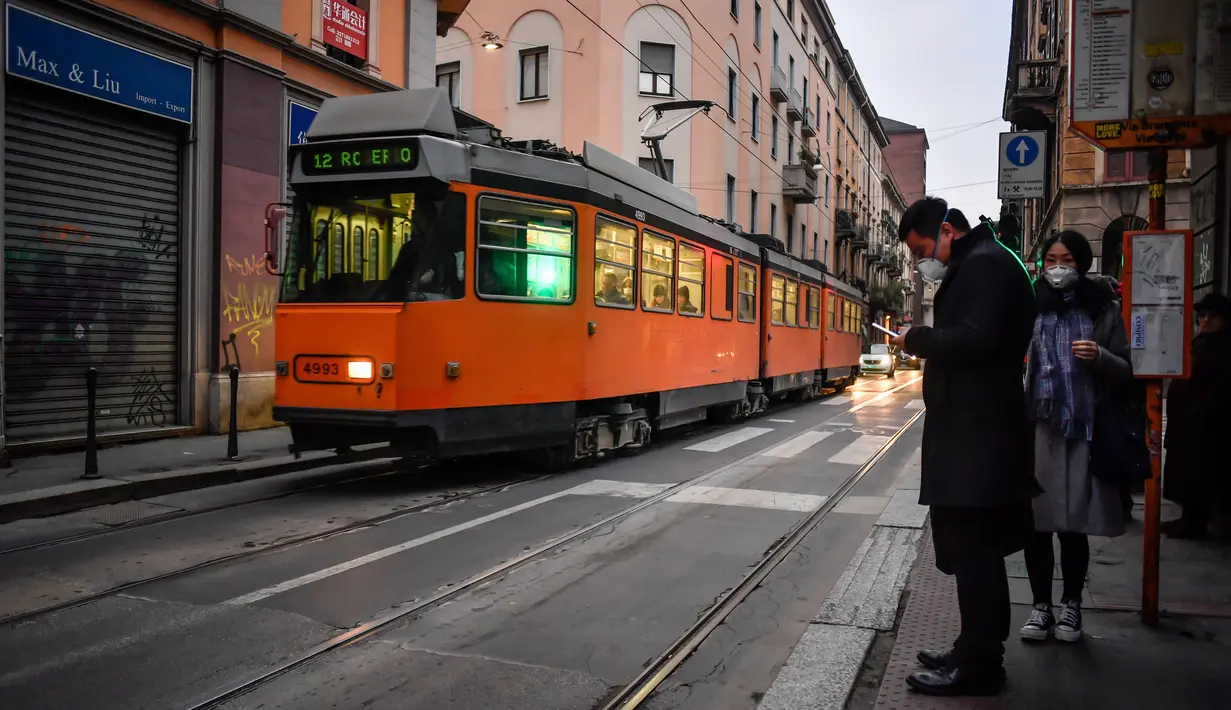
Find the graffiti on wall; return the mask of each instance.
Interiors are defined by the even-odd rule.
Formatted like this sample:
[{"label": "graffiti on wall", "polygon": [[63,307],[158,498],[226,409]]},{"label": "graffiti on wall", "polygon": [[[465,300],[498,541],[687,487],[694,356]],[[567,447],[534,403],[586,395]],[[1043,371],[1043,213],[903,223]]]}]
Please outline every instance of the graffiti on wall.
[{"label": "graffiti on wall", "polygon": [[178,274],[175,253],[178,246],[174,216],[140,211],[128,229],[115,225],[89,226],[54,217],[10,226],[5,243],[6,303],[6,424],[15,438],[82,433],[87,415],[85,373],[90,366],[98,370],[97,409],[99,430],[176,423]]},{"label": "graffiti on wall", "polygon": [[[276,282],[265,272],[263,257],[253,256],[237,259],[229,254],[224,256],[230,278],[224,279],[222,286],[223,316],[230,335],[246,339],[256,357],[260,358],[262,344],[272,350],[272,334],[273,320],[277,298]],[[238,361],[239,354],[237,349],[235,355]]]}]

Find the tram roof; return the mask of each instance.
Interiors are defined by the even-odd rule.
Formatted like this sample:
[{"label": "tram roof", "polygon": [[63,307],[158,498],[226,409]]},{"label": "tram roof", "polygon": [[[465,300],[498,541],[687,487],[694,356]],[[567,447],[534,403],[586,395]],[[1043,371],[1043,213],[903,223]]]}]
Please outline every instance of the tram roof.
[{"label": "tram roof", "polygon": [[307,142],[414,135],[431,135],[463,145],[470,157],[468,169],[549,183],[568,189],[581,189],[679,225],[748,255],[765,253],[771,263],[826,284],[852,297],[861,298],[856,290],[830,274],[826,274],[777,249],[765,247],[700,214],[695,195],[586,140],[580,157],[558,149],[549,155],[537,154],[529,141],[526,150],[517,150],[519,143],[501,139],[472,142],[467,134],[476,129],[492,129],[492,135],[499,136],[493,125],[453,108],[446,91],[434,87],[326,99],[306,135]]}]

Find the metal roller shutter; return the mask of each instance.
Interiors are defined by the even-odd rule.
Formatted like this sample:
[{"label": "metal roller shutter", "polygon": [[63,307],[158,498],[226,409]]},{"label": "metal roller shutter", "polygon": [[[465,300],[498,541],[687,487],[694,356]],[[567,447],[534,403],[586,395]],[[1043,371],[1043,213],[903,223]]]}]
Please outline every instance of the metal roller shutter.
[{"label": "metal roller shutter", "polygon": [[99,431],[135,430],[176,424],[179,400],[178,366],[180,149],[176,136],[143,122],[127,123],[123,112],[100,107],[101,118],[39,100],[23,99],[11,92],[6,100],[5,191],[5,423],[9,439],[26,440],[83,435],[87,421],[86,372],[90,366],[98,369],[97,409]]}]

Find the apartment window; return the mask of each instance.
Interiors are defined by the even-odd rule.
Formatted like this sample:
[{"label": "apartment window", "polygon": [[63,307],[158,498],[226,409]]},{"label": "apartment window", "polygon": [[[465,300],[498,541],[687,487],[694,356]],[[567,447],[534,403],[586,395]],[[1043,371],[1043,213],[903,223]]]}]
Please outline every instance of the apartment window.
[{"label": "apartment window", "polygon": [[777,212],[777,205],[772,203],[770,204],[770,219],[769,232],[770,236],[776,236]]},{"label": "apartment window", "polygon": [[751,138],[755,141],[759,142],[760,124],[759,126],[760,104],[760,100],[758,96],[753,94],[751,98]]},{"label": "apartment window", "polygon": [[826,114],[826,137],[827,143],[832,143],[832,113],[827,111]]},{"label": "apartment window", "polygon": [[1144,181],[1148,179],[1147,156],[1146,151],[1106,151],[1104,155],[1104,182]]},{"label": "apartment window", "polygon": [[793,56],[788,56],[788,62],[789,66],[788,71],[788,88],[793,90],[794,86],[795,72],[795,60]]},{"label": "apartment window", "polygon": [[777,115],[771,115],[771,144],[770,153],[772,158],[778,158],[778,143],[779,121]]},{"label": "apartment window", "polygon": [[639,81],[639,93],[656,96],[673,96],[675,45],[646,42],[642,42],[640,47],[641,55],[641,67]]},{"label": "apartment window", "polygon": [[818,251],[819,239],[819,232],[814,231],[813,235],[812,246],[813,254],[813,258],[818,261],[823,261],[824,259],[823,255],[820,255]]},{"label": "apartment window", "polygon": [[795,149],[795,137],[793,133],[788,130],[787,133],[787,152],[786,159],[789,165],[796,162]]},{"label": "apartment window", "polygon": [[830,61],[827,56],[824,61],[824,68],[823,73],[827,83],[830,78]]},{"label": "apartment window", "polygon": [[[639,167],[657,175],[657,170],[656,170],[653,158],[648,158],[642,157],[637,159]],[[666,171],[666,180],[673,183],[674,181],[674,159],[664,159]]]},{"label": "apartment window", "polygon": [[453,62],[445,64],[438,65],[436,71],[436,86],[446,90],[448,94],[453,107],[458,108],[460,96],[460,62]]},{"label": "apartment window", "polygon": [[537,47],[529,49],[521,50],[521,80],[520,101],[544,99],[548,97],[549,80],[548,61],[549,53],[547,47]]},{"label": "apartment window", "polygon": [[728,224],[734,224],[736,219],[736,209],[735,196],[736,180],[732,175],[727,175],[726,180],[726,220]]},{"label": "apartment window", "polygon": [[827,173],[824,177],[824,204],[828,207],[830,199],[829,197],[830,187],[830,177]]},{"label": "apartment window", "polygon": [[793,215],[788,212],[786,216],[786,248],[788,253],[793,253],[793,248],[794,222]]},{"label": "apartment window", "polygon": [[805,74],[802,79],[802,93],[804,106],[806,107],[806,98],[808,91],[808,78],[805,71]]},{"label": "apartment window", "polygon": [[757,48],[761,48],[762,26],[762,9],[759,2],[754,2],[754,44]]},{"label": "apartment window", "polygon": [[827,238],[823,243],[824,249],[823,253],[826,261],[828,257],[829,247],[829,240]]},{"label": "apartment window", "polygon": [[738,98],[738,77],[736,72],[733,68],[729,68],[728,73],[728,100],[727,111],[728,115],[731,120],[736,120],[736,109]]},{"label": "apartment window", "polygon": [[794,13],[794,0],[787,0],[787,6],[786,15],[789,23],[793,23]]},{"label": "apartment window", "polygon": [[[807,244],[807,225],[802,223],[800,225],[800,235],[801,257],[806,258]],[[815,259],[815,246],[813,252],[813,256]]]},{"label": "apartment window", "polygon": [[750,218],[749,233],[757,234],[758,212],[758,193],[754,190],[750,190]]},{"label": "apartment window", "polygon": [[808,37],[808,25],[806,19],[801,18],[801,31],[800,33],[801,41],[804,45],[806,51]]},{"label": "apartment window", "polygon": [[730,12],[738,21],[739,15],[739,0],[730,0]]},{"label": "apartment window", "polygon": [[780,39],[778,34],[775,30],[772,34],[772,63],[773,67],[779,67],[779,57]]}]

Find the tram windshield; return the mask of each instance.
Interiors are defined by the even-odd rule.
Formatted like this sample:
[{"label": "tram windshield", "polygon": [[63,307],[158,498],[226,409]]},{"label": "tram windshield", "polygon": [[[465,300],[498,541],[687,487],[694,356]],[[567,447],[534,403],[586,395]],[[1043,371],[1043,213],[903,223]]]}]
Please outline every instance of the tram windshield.
[{"label": "tram windshield", "polygon": [[346,302],[407,302],[461,299],[464,291],[465,257],[465,196],[436,188],[408,190],[405,185],[360,193],[333,185],[304,190],[293,203],[291,227],[282,263],[281,303]]}]

